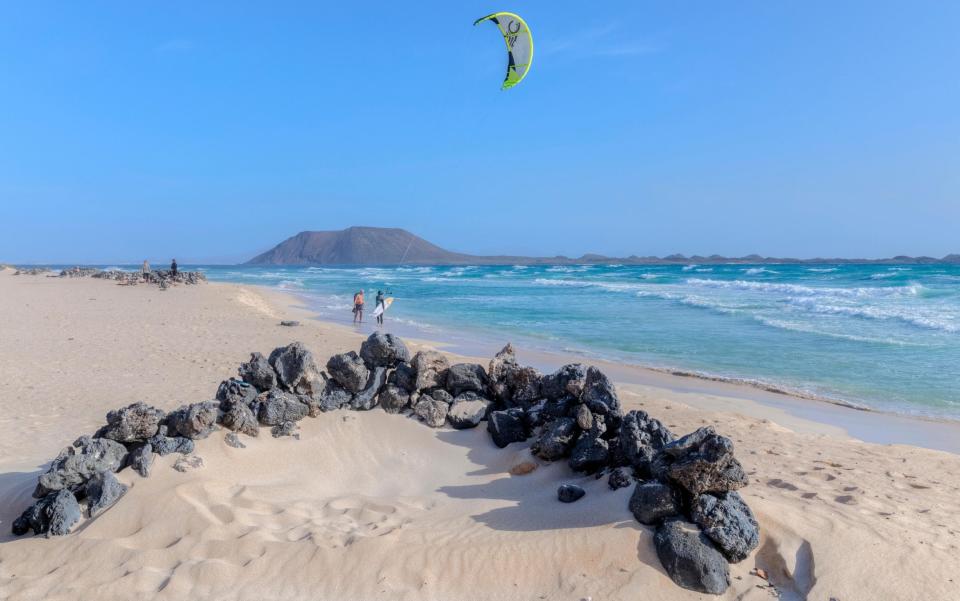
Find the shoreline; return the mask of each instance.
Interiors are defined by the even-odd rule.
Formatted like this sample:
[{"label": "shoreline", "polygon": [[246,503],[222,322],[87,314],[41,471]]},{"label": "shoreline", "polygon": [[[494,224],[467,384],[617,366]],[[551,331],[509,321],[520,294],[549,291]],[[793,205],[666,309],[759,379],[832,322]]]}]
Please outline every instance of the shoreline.
[{"label": "shoreline", "polygon": [[[540,462],[525,443],[497,449],[484,428],[430,430],[411,418],[383,411],[332,411],[300,422],[300,438],[244,437],[245,449],[233,448],[220,430],[195,444],[204,467],[183,474],[175,469],[176,456],[158,457],[147,479],[128,469],[116,474],[129,489],[122,502],[63,538],[11,537],[10,524],[30,502],[39,471],[68,443],[101,427],[106,412],[139,400],[165,411],[212,398],[221,382],[255,351],[263,353],[300,340],[322,366],[331,355],[358,349],[375,324],[360,327],[317,320],[297,295],[267,287],[225,283],[169,287],[122,286],[98,279],[15,278],[0,274],[0,377],[10,385],[0,404],[0,599],[68,601],[93,595],[108,601],[136,598],[214,601],[225,598],[354,600],[447,599],[502,601],[522,598],[693,601],[704,596],[677,587],[660,566],[651,530],[627,515],[631,489],[611,490],[606,481],[574,472],[566,461]],[[770,405],[773,399],[794,407],[828,406],[744,387],[592,361],[615,382],[623,411],[644,410],[679,436],[709,425],[732,441],[751,484],[741,490],[761,527],[759,548],[742,562],[730,566],[732,583],[722,600],[763,601],[776,589],[784,600],[957,599],[960,530],[957,526],[960,455],[911,446],[870,444],[851,439],[845,431]],[[466,359],[434,341],[405,337],[410,352],[437,348],[452,360],[488,363],[489,353]],[[518,361],[546,371],[577,357],[546,356],[518,348]],[[558,503],[557,488],[572,482],[587,492],[574,506]],[[862,423],[875,415],[832,407]],[[280,320],[299,320],[299,327],[280,327]],[[533,472],[516,473],[520,464],[533,466]]]},{"label": "shoreline", "polygon": [[[691,404],[705,410],[733,411],[770,420],[797,431],[848,437],[871,443],[893,445],[908,445],[960,454],[960,420],[942,417],[896,413],[824,396],[805,393],[765,382],[636,364],[571,352],[554,352],[521,347],[516,350],[524,361],[548,374],[565,363],[578,362],[599,365],[619,384],[639,387],[649,393],[663,389],[693,397]],[[473,359],[491,356],[510,340],[506,338],[500,343],[484,340],[463,341],[447,340],[408,324],[393,322],[388,330],[427,346]],[[320,316],[310,308],[310,297],[301,292],[267,285],[212,282],[218,284],[250,286],[288,300],[283,301],[304,312],[302,317],[351,331],[369,333],[376,327],[369,321],[358,327],[345,318],[342,322]],[[699,404],[697,395],[714,396],[715,402]]]}]

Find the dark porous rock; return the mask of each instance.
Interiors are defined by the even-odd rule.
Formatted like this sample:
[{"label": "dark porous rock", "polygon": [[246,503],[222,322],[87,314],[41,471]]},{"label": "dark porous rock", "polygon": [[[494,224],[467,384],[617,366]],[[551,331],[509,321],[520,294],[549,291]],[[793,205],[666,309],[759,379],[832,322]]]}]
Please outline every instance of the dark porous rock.
[{"label": "dark porous rock", "polygon": [[201,457],[191,454],[189,455],[185,455],[177,459],[172,468],[183,473],[204,467],[204,463]]},{"label": "dark porous rock", "polygon": [[388,377],[388,383],[393,385],[409,393],[415,391],[417,374],[416,371],[410,363],[406,362],[401,362],[396,365],[395,369],[391,371]]},{"label": "dark porous rock", "polygon": [[528,436],[523,410],[518,407],[499,411],[493,411],[488,415],[487,428],[494,442],[499,448],[503,448],[512,443],[525,441]]},{"label": "dark porous rock", "polygon": [[546,424],[541,431],[539,436],[532,445],[532,451],[537,457],[549,461],[557,460],[569,455],[577,436],[577,428],[576,421],[569,417],[560,417]]},{"label": "dark porous rock", "polygon": [[361,344],[360,356],[369,367],[384,367],[391,368],[402,362],[410,360],[410,352],[400,338],[388,333],[374,332]]},{"label": "dark porous rock", "polygon": [[507,379],[508,374],[517,368],[517,364],[513,345],[508,343],[505,347],[498,352],[490,362],[487,371],[490,388],[494,396],[494,400],[504,403],[509,399],[510,395],[509,387]]},{"label": "dark porous rock", "polygon": [[727,493],[699,495],[692,503],[691,512],[692,521],[700,526],[704,532],[730,561],[735,563],[746,559],[759,543],[759,529],[757,521],[749,507],[737,492],[732,491]]},{"label": "dark porous rock", "polygon": [[301,342],[295,342],[283,347],[279,347],[273,350],[269,357],[269,363],[277,374],[278,384],[287,391],[299,394],[313,394],[321,392],[325,384],[319,369],[315,363],[311,352],[305,348]]},{"label": "dark porous rock", "polygon": [[586,367],[581,364],[569,364],[562,367],[552,374],[546,375],[541,378],[541,394],[548,399],[558,399],[568,395],[579,397],[583,390],[586,377]]},{"label": "dark porous rock", "polygon": [[681,485],[692,495],[699,495],[706,492],[725,492],[741,488],[748,483],[748,479],[741,465],[734,456],[734,448],[731,440],[716,433],[713,427],[703,427],[692,433],[665,445],[657,455],[651,466],[651,473],[662,479],[668,479]]},{"label": "dark porous rock", "polygon": [[193,452],[194,448],[194,441],[188,438],[179,436],[173,437],[158,434],[150,439],[149,442],[154,452],[162,456],[172,453],[188,454]]},{"label": "dark porous rock", "polygon": [[438,428],[444,425],[450,407],[446,402],[435,399],[431,396],[424,395],[414,406],[414,414],[430,427]]},{"label": "dark porous rock", "polygon": [[153,449],[151,444],[149,442],[139,444],[132,448],[129,453],[127,459],[128,465],[142,477],[148,477],[154,458]]},{"label": "dark porous rock", "polygon": [[279,425],[288,421],[298,421],[304,419],[309,411],[309,407],[292,394],[284,392],[278,389],[274,389],[260,395],[258,399],[260,406],[258,417],[260,423],[269,426]]},{"label": "dark porous rock", "polygon": [[382,409],[389,413],[398,413],[409,406],[410,402],[410,394],[403,388],[393,384],[388,384],[381,389],[378,395],[378,402]]},{"label": "dark porous rock", "polygon": [[447,373],[445,389],[455,397],[465,392],[472,392],[480,394],[485,393],[488,383],[488,378],[486,372],[480,364],[460,363],[449,367]]},{"label": "dark porous rock", "polygon": [[49,500],[45,508],[45,513],[48,520],[47,536],[63,536],[69,533],[71,529],[82,517],[81,508],[74,494],[67,490],[62,490],[53,494],[51,500],[48,495]]},{"label": "dark porous rock", "polygon": [[449,405],[454,401],[454,397],[444,389],[437,389],[430,391],[427,395],[438,401],[444,402]]},{"label": "dark porous rock", "polygon": [[240,439],[236,432],[229,432],[225,435],[224,442],[229,446],[240,449],[247,447]]},{"label": "dark porous rock", "polygon": [[91,518],[95,517],[110,507],[127,492],[128,487],[120,482],[112,472],[106,471],[95,474],[87,483],[85,487],[85,494],[88,500],[88,513]]},{"label": "dark porous rock", "polygon": [[286,327],[296,327],[300,325],[300,322],[296,320],[281,320],[280,325]]},{"label": "dark porous rock", "polygon": [[678,515],[682,509],[681,502],[676,490],[668,484],[655,481],[649,482],[638,482],[631,496],[629,503],[629,509],[640,523],[647,525],[654,525],[659,523],[664,519]]},{"label": "dark porous rock", "polygon": [[74,442],[73,446],[65,448],[51,464],[47,472],[40,476],[33,497],[42,498],[51,493],[66,489],[76,492],[95,474],[102,471],[116,472],[123,466],[128,452],[125,446],[113,440],[84,436]]},{"label": "dark porous rock", "polygon": [[590,430],[593,426],[593,416],[586,404],[581,404],[577,406],[576,413],[576,420],[579,428],[586,431]]},{"label": "dark porous rock", "polygon": [[608,477],[608,485],[611,490],[616,490],[630,486],[635,482],[633,475],[632,469],[624,467],[618,467],[611,470]]},{"label": "dark porous rock", "polygon": [[110,411],[106,417],[108,424],[97,433],[101,437],[123,443],[128,443],[145,441],[157,433],[160,424],[165,416],[164,412],[142,402],[137,402],[126,407]]},{"label": "dark porous rock", "polygon": [[355,410],[369,410],[376,406],[378,399],[378,392],[385,383],[387,374],[387,368],[382,366],[377,366],[372,369],[368,380],[365,387],[354,395],[350,402],[351,408]]},{"label": "dark porous rock", "polygon": [[687,589],[703,593],[717,595],[724,593],[730,585],[729,565],[726,559],[716,548],[708,537],[703,534],[695,524],[679,520],[668,520],[657,529],[654,539],[654,544],[659,558],[666,572],[677,585]]},{"label": "dark porous rock", "polygon": [[558,489],[558,501],[565,503],[572,503],[585,496],[586,492],[582,487],[570,484],[563,484]]},{"label": "dark porous rock", "polygon": [[194,440],[206,438],[215,428],[219,415],[219,403],[211,401],[182,406],[168,415],[166,419],[166,424],[168,428],[168,434],[172,436],[180,436]]},{"label": "dark porous rock", "polygon": [[333,411],[349,405],[353,395],[349,392],[331,380],[327,384],[326,388],[320,394],[318,400],[321,411],[324,412]]},{"label": "dark porous rock", "polygon": [[549,417],[544,415],[544,409],[547,403],[547,399],[540,399],[540,400],[532,404],[524,410],[525,423],[526,423],[528,430],[532,431],[544,425],[545,421],[549,421]]},{"label": "dark porous rock", "polygon": [[286,421],[271,428],[271,435],[275,438],[290,436],[299,440],[300,436],[298,432],[299,426],[293,421]]},{"label": "dark porous rock", "polygon": [[507,384],[510,397],[505,401],[508,406],[519,407],[526,409],[541,399],[541,373],[533,367],[518,367],[507,373]]},{"label": "dark porous rock", "polygon": [[608,377],[595,367],[591,366],[587,370],[582,393],[580,400],[587,405],[591,412],[602,415],[613,414],[620,414],[620,403],[614,387]]},{"label": "dark porous rock", "polygon": [[355,352],[351,352],[338,354],[331,357],[326,364],[327,369],[332,379],[343,388],[351,393],[356,393],[363,389],[369,378],[370,372],[364,362]]},{"label": "dark porous rock", "polygon": [[467,429],[476,427],[486,417],[491,401],[473,392],[464,392],[456,397],[450,406],[447,418],[451,426],[456,429]]},{"label": "dark porous rock", "polygon": [[258,352],[252,353],[249,361],[240,365],[238,373],[242,380],[253,386],[260,392],[269,390],[277,386],[277,375],[267,358]]},{"label": "dark porous rock", "polygon": [[575,417],[578,404],[577,399],[569,395],[554,399],[547,399],[541,411],[542,421],[548,421],[552,418],[563,417]]},{"label": "dark porous rock", "polygon": [[318,417],[323,411],[321,404],[321,393],[315,394],[296,394],[297,399],[306,406],[308,411],[307,415],[312,418]]},{"label": "dark porous rock", "polygon": [[43,534],[50,536],[62,536],[68,534],[70,530],[82,517],[81,509],[73,493],[66,489],[48,493],[29,508],[18,518],[13,521],[12,532],[16,535],[23,535],[32,529],[36,535]]},{"label": "dark porous rock", "polygon": [[577,440],[570,454],[569,465],[574,471],[589,473],[594,473],[607,466],[610,462],[611,455],[608,441],[603,438],[606,428],[603,421],[599,419],[594,419],[593,427],[589,431],[583,432]]},{"label": "dark porous rock", "polygon": [[241,380],[231,378],[222,382],[219,386],[216,395],[216,400],[220,401],[220,409],[226,412],[236,404],[248,405],[254,401],[258,394],[258,390],[252,385]]},{"label": "dark porous rock", "polygon": [[416,391],[443,387],[446,381],[449,363],[446,357],[440,353],[435,351],[420,351],[411,359],[411,364],[416,374],[414,385]]},{"label": "dark porous rock", "polygon": [[651,476],[650,467],[655,456],[664,446],[672,442],[675,438],[671,431],[658,420],[650,417],[646,412],[635,410],[629,412],[622,418],[619,434],[620,449],[626,462],[631,465],[644,477]]},{"label": "dark porous rock", "polygon": [[[221,417],[221,424],[226,428],[232,432],[240,432],[249,436],[256,437],[259,432],[259,425],[257,417],[246,403],[235,403],[229,409],[225,411]],[[263,409],[263,403],[259,406]]]}]

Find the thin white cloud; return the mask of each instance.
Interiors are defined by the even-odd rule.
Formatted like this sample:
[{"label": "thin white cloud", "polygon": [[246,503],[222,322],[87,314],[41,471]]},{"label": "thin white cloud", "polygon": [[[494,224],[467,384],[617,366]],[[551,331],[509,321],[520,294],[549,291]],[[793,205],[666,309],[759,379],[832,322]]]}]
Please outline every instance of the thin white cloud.
[{"label": "thin white cloud", "polygon": [[601,57],[623,57],[653,54],[661,51],[663,47],[648,39],[624,39],[625,36],[617,35],[621,28],[619,22],[610,22],[605,24],[587,28],[573,33],[565,37],[553,39],[548,39],[541,43],[537,51],[546,56],[564,54],[578,58]]}]

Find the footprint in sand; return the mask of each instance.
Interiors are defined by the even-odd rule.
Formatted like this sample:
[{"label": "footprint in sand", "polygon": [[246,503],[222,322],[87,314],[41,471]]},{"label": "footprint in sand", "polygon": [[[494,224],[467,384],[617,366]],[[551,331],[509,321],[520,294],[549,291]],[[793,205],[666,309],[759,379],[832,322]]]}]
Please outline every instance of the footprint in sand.
[{"label": "footprint in sand", "polygon": [[852,495],[841,495],[834,498],[836,502],[848,505],[853,505],[858,503],[857,499]]},{"label": "footprint in sand", "polygon": [[767,485],[771,487],[778,488],[791,491],[796,491],[800,489],[797,486],[789,482],[787,482],[781,479],[772,479],[767,481]]}]

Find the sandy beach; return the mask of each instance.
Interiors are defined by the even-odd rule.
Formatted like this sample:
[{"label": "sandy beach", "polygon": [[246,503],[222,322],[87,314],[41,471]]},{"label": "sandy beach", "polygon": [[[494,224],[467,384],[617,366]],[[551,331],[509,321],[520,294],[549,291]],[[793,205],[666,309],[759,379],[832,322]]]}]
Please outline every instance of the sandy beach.
[{"label": "sandy beach", "polygon": [[[409,418],[381,411],[331,412],[301,422],[301,439],[245,438],[246,449],[228,447],[219,431],[196,445],[205,467],[185,474],[171,469],[174,457],[159,457],[148,479],[125,469],[117,475],[131,489],[117,505],[63,538],[12,537],[9,525],[29,503],[38,472],[67,444],[102,425],[106,411],[140,400],[164,409],[213,398],[218,385],[255,351],[266,352],[299,339],[319,358],[357,348],[371,330],[316,321],[296,298],[265,288],[214,283],[195,286],[118,286],[109,281],[20,276],[0,272],[0,432],[0,599],[366,600],[630,599],[675,600],[714,598],[678,588],[661,568],[652,544],[652,529],[638,524],[626,508],[631,489],[609,490],[605,480],[573,473],[564,462],[550,464],[535,459],[524,444],[497,449],[483,430],[429,429]],[[732,439],[752,482],[741,493],[756,513],[761,527],[760,547],[742,563],[731,565],[732,585],[722,599],[754,600],[780,598],[824,600],[951,600],[960,598],[960,455],[918,446],[864,442],[859,439],[889,440],[890,432],[908,432],[900,440],[939,439],[932,447],[949,449],[960,437],[956,424],[917,425],[909,420],[770,397],[749,388],[639,371],[613,365],[604,367],[616,381],[625,410],[642,408],[680,434],[708,424]],[[588,495],[576,504],[562,505],[555,498],[558,484],[579,483]],[[526,355],[518,348],[520,359],[549,369],[565,358]],[[529,460],[538,465],[531,474],[511,476],[511,468]],[[407,340],[412,350],[443,346],[426,340]],[[297,328],[279,327],[280,319],[300,320]]]}]

